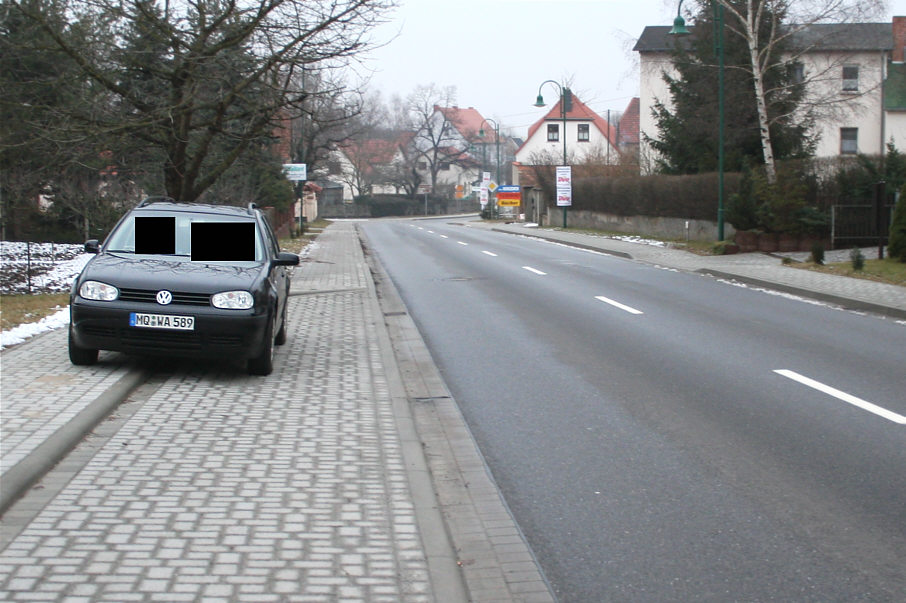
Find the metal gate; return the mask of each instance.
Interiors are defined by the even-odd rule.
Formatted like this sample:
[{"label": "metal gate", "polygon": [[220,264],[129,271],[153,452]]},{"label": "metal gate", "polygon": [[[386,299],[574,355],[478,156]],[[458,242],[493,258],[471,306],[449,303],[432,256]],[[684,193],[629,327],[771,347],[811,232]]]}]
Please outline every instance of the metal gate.
[{"label": "metal gate", "polygon": [[880,212],[876,212],[874,205],[834,205],[831,209],[831,223],[832,245],[833,249],[857,246],[868,246],[878,244],[880,237],[884,239],[888,236],[894,205],[884,205]]}]

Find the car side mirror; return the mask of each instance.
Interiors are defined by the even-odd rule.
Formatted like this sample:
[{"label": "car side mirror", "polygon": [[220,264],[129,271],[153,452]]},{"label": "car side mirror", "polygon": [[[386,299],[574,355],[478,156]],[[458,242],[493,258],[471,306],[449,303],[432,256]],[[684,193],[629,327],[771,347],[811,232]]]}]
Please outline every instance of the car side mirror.
[{"label": "car side mirror", "polygon": [[293,253],[285,252],[280,252],[274,260],[272,260],[272,266],[296,266],[300,263],[300,259],[298,255]]},{"label": "car side mirror", "polygon": [[85,241],[84,248],[85,252],[89,253],[98,254],[99,252],[99,241],[95,239]]}]

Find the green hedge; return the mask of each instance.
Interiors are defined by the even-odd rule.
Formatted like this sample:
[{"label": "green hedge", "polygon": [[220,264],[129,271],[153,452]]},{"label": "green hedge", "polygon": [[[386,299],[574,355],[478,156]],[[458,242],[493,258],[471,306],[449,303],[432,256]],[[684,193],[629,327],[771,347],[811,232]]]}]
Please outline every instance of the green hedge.
[{"label": "green hedge", "polygon": [[[688,219],[716,220],[716,209],[718,205],[718,175],[714,173],[709,174],[676,176],[658,175],[642,176],[621,174],[611,177],[604,175],[586,175],[584,166],[574,166],[573,171],[573,194],[572,209],[627,216],[634,215]],[[554,199],[554,172],[552,166],[534,166],[537,180],[549,199]],[[725,201],[740,189],[741,174],[727,173],[725,177]]]}]

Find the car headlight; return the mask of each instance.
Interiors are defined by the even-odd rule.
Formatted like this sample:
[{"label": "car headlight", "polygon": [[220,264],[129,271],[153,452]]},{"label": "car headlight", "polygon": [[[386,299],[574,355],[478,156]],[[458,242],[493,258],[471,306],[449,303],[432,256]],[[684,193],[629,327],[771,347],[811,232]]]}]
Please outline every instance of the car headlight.
[{"label": "car headlight", "polygon": [[214,294],[212,297],[211,302],[213,306],[222,309],[249,309],[253,307],[254,303],[254,297],[247,291],[231,291]]},{"label": "car headlight", "polygon": [[103,301],[112,301],[117,299],[119,291],[116,287],[101,282],[88,280],[84,282],[79,289],[79,295],[83,298],[88,300]]}]

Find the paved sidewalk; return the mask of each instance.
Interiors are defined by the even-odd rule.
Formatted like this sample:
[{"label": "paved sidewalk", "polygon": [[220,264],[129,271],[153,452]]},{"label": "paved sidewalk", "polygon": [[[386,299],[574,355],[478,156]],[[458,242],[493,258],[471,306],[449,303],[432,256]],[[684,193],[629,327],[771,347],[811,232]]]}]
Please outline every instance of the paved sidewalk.
[{"label": "paved sidewalk", "polygon": [[868,280],[828,274],[784,266],[780,258],[762,253],[751,253],[721,256],[701,256],[682,250],[632,242],[600,236],[553,229],[529,227],[520,223],[496,223],[477,220],[460,220],[463,225],[538,238],[620,256],[673,269],[710,274],[722,278],[820,300],[854,310],[870,311],[900,319],[906,319],[906,287],[880,283]]},{"label": "paved sidewalk", "polygon": [[[447,406],[443,417],[418,419],[419,429],[428,429],[433,458],[430,471],[411,410],[425,401],[411,397],[431,381],[434,394],[442,390],[427,353],[404,312],[382,308],[353,222],[336,222],[323,233],[293,278],[288,343],[276,349],[275,372],[267,377],[249,377],[239,365],[180,361],[158,364],[104,352],[95,368],[72,367],[66,356],[66,330],[52,332],[2,352],[2,486],[8,498],[17,498],[29,477],[9,478],[64,454],[74,434],[88,437],[65,462],[75,469],[55,469],[3,515],[0,548],[0,601],[385,601],[389,602],[554,601],[535,562],[488,476],[460,416]],[[404,331],[406,379],[418,383],[414,390],[404,380],[390,341]],[[469,476],[443,474],[439,503],[432,473],[441,462]],[[123,401],[107,422],[97,412],[93,424],[74,420],[99,407],[112,408]],[[84,466],[73,463],[70,457],[84,457]],[[473,480],[471,493],[461,484]]]}]

